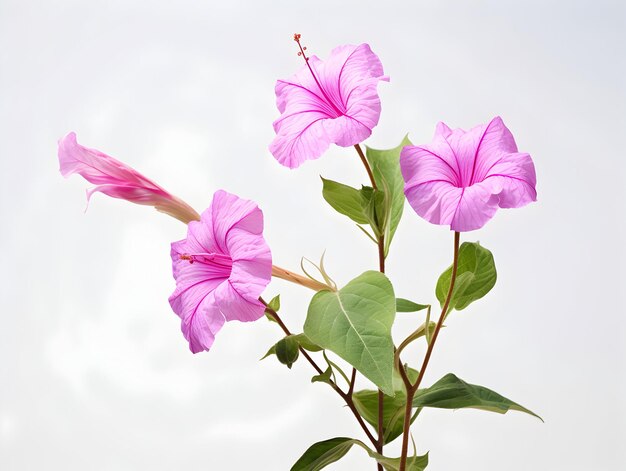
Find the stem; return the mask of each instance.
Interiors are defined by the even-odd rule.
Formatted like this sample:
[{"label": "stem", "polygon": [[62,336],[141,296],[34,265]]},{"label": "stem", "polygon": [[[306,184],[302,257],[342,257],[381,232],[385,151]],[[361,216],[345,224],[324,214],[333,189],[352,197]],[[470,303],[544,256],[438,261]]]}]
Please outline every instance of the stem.
[{"label": "stem", "polygon": [[351,397],[352,397],[354,390],[356,378],[356,374],[357,372],[356,368],[353,368],[349,385],[349,389],[347,394]]},{"label": "stem", "polygon": [[406,465],[410,424],[412,412],[412,401],[414,396],[420,385],[430,360],[434,346],[448,309],[452,296],[457,274],[460,233],[455,231],[454,238],[454,254],[450,286],[441,313],[429,344],[416,382],[409,388],[407,388],[407,400],[405,412],[403,431],[402,453],[401,454],[399,471],[406,471]]},{"label": "stem", "polygon": [[[378,437],[376,448],[377,452],[381,455],[383,454],[384,440],[384,394],[379,388],[378,393],[378,425],[377,429]],[[384,250],[385,246],[384,239],[384,235],[381,235],[378,242],[379,270],[381,273],[385,273],[385,255]],[[383,471],[382,465],[378,463],[378,471]]]},{"label": "stem", "polygon": [[356,150],[367,172],[373,188],[377,190],[377,186],[370,166],[359,144],[353,145]]},{"label": "stem", "polygon": [[[377,430],[378,438],[375,443],[377,453],[382,455],[384,443],[384,394],[379,388],[378,393],[378,415]],[[355,144],[354,147],[358,154],[366,170],[372,186],[376,190],[378,189],[372,170],[359,144]],[[384,274],[385,271],[385,252],[384,235],[381,235],[378,240],[379,271]],[[377,463],[377,471],[384,471],[383,466],[379,463]]]},{"label": "stem", "polygon": [[[357,410],[352,399],[352,392],[346,393],[334,382],[330,379],[330,385],[344,400],[368,438],[375,447],[377,442],[360,415]],[[276,321],[286,335],[292,335],[292,334],[280,317],[277,312],[270,307],[261,296],[258,300],[264,305],[269,313]],[[323,371],[319,366],[308,353],[308,352],[301,347],[298,348],[300,352],[320,375]],[[353,370],[353,378],[351,382],[351,388],[353,388],[356,370]]]},{"label": "stem", "polygon": [[328,290],[333,290],[328,285],[304,276],[298,274],[278,266],[272,264],[272,276],[297,284],[306,287],[315,291]]}]

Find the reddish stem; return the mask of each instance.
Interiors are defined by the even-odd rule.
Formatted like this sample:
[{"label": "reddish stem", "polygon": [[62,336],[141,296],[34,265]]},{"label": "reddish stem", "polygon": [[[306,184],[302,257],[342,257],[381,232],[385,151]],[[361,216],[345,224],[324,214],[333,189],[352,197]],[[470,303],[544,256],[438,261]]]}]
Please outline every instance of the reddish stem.
[{"label": "reddish stem", "polygon": [[407,399],[404,418],[402,450],[401,454],[399,471],[406,471],[406,465],[408,449],[408,444],[410,424],[412,413],[412,404],[413,398],[420,385],[430,360],[433,349],[447,312],[451,300],[457,274],[460,233],[455,231],[454,238],[454,255],[450,285],[440,316],[434,331],[415,384],[407,386]]}]

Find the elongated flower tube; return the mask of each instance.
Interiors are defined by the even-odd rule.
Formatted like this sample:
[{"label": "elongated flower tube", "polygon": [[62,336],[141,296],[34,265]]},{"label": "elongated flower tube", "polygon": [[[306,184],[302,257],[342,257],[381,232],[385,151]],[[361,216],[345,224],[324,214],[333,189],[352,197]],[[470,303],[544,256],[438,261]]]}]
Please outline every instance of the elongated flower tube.
[{"label": "elongated flower tube", "polygon": [[137,204],[154,206],[158,210],[187,223],[192,220],[199,219],[199,215],[187,204],[129,166],[97,150],[84,147],[77,143],[76,135],[72,132],[58,142],[58,155],[61,174],[65,177],[77,173],[97,186],[87,191],[87,200],[95,192],[100,192],[112,197],[123,199]]},{"label": "elongated flower tube", "polygon": [[176,288],[169,300],[171,307],[181,319],[181,329],[193,353],[210,350],[216,335],[226,321],[238,320],[244,322],[257,320],[264,315],[265,307],[258,298],[270,281],[272,270],[272,259],[270,250],[263,237],[263,214],[255,203],[221,190],[215,193],[211,205],[202,213],[200,221],[191,221],[188,225],[187,238],[171,244],[171,254]]},{"label": "elongated flower tube", "polygon": [[382,64],[368,44],[344,45],[334,48],[326,62],[315,56],[306,57],[305,49],[300,44],[300,35],[296,33],[294,37],[300,48],[299,54],[305,61],[306,65],[288,79],[277,81],[275,89],[280,116],[273,124],[276,136],[269,148],[274,157],[283,165],[292,168],[300,166],[304,161],[319,158],[331,143],[346,147],[358,144],[370,136],[373,128],[377,125],[381,110],[380,100],[377,91],[377,85],[380,80],[389,81],[388,77],[384,76]]},{"label": "elongated flower tube", "polygon": [[450,225],[451,230],[461,232],[476,230],[484,226],[494,215],[498,208],[518,208],[536,200],[536,178],[534,165],[529,154],[519,152],[513,136],[500,117],[496,117],[487,124],[474,127],[468,131],[457,129],[452,130],[443,123],[438,123],[432,143],[425,145],[403,147],[400,158],[400,164],[405,183],[405,196],[417,214],[433,224]]}]

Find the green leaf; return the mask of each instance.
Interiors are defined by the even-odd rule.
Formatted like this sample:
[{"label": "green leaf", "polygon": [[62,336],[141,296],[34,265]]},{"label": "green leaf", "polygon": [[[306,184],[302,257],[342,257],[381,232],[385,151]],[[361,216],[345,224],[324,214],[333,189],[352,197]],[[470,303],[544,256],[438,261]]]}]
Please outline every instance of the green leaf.
[{"label": "green leaf", "polygon": [[265,310],[265,314],[266,318],[272,322],[277,322],[272,312],[272,311],[277,312],[280,308],[280,295],[278,295],[271,299],[271,300]]},{"label": "green leaf", "polygon": [[268,307],[274,311],[277,312],[280,310],[280,295],[276,295],[276,296],[272,298],[268,304]]},{"label": "green leaf", "polygon": [[271,347],[261,359],[262,360],[271,355],[277,355],[279,361],[291,368],[291,365],[299,358],[299,347],[312,352],[317,352],[323,350],[321,347],[311,342],[305,334],[301,332],[301,334],[287,336]]},{"label": "green leaf", "polygon": [[[492,289],[496,282],[497,275],[492,253],[478,243],[465,242],[460,246],[458,261],[457,277],[448,312],[452,309],[461,310],[467,307],[470,303],[483,297]],[[436,286],[436,296],[442,306],[445,302],[450,285],[452,270],[452,265],[440,277]]]},{"label": "green leaf", "polygon": [[307,449],[298,461],[292,466],[291,471],[317,471],[322,469],[330,464],[340,460],[351,448],[356,440],[344,437],[339,437],[316,443]]},{"label": "green leaf", "polygon": [[335,353],[353,366],[388,395],[394,396],[392,383],[394,347],[391,335],[391,327],[395,318],[395,298],[392,285],[385,275],[376,271],[367,271],[336,292],[320,291],[311,299],[304,327],[304,332],[310,340],[318,345]]},{"label": "green leaf", "polygon": [[275,345],[275,353],[279,361],[287,366],[291,369],[292,366],[297,360],[299,356],[299,344],[293,335],[289,335],[279,341]]},{"label": "green leaf", "polygon": [[400,145],[392,149],[382,150],[378,150],[366,147],[366,157],[372,169],[377,186],[385,191],[390,199],[390,210],[389,233],[385,241],[385,253],[387,253],[391,242],[401,218],[403,210],[405,198],[404,193],[404,180],[400,169],[399,160],[400,153],[403,147],[412,144],[406,135]]},{"label": "green leaf", "polygon": [[[369,455],[382,465],[388,471],[399,471],[400,458],[389,458],[376,453],[359,440],[343,437],[338,437],[316,443],[307,449],[300,459],[292,466],[291,471],[318,471],[331,464],[337,461],[347,454],[353,445],[357,445],[364,449]],[[408,457],[406,471],[423,471],[426,467],[428,463],[428,454],[422,456]]]},{"label": "green leaf", "polygon": [[275,355],[276,353],[276,345],[273,345],[267,352],[260,360],[262,360],[270,356],[271,355]]},{"label": "green leaf", "polygon": [[[323,197],[336,211],[347,216],[355,222],[359,228],[365,232],[376,244],[379,237],[389,231],[391,210],[391,200],[382,188],[375,189],[368,186],[364,186],[359,190],[354,188],[322,177],[323,185]],[[374,238],[362,228],[360,224],[369,224],[374,232]]]},{"label": "green leaf", "polygon": [[373,231],[376,238],[379,238],[389,227],[390,201],[382,189],[377,189],[367,186],[362,186],[361,192],[363,211],[369,224]]},{"label": "green leaf", "polygon": [[[406,394],[401,394],[396,391],[396,397],[391,397],[384,394],[383,401],[384,405],[383,414],[383,438],[384,444],[390,443],[402,434],[404,421]],[[368,390],[364,390],[354,393],[353,398],[354,403],[360,415],[376,429],[378,424],[378,391]]]},{"label": "green leaf", "polygon": [[308,351],[313,352],[318,352],[324,349],[320,346],[314,343],[303,333],[292,336],[299,343],[300,347]]},{"label": "green leaf", "polygon": [[[403,429],[406,399],[406,390],[399,374],[394,371],[394,377],[393,382],[395,393],[394,398],[384,394],[383,401],[384,405],[383,410],[383,436],[384,444],[390,443],[403,433]],[[378,425],[378,391],[368,390],[364,390],[353,393],[353,399],[354,403],[360,415],[376,429]],[[416,370],[409,368],[408,373],[409,378],[413,383],[419,374]],[[411,423],[416,419],[417,413],[412,418]]]},{"label": "green leaf", "polygon": [[314,376],[310,379],[312,383],[319,382],[327,383],[332,385],[331,379],[332,375],[332,367],[329,365],[327,369],[322,373]]},{"label": "green leaf", "polygon": [[537,414],[489,389],[484,387],[467,383],[451,373],[446,375],[429,388],[420,389],[416,392],[413,402],[413,407],[429,407],[449,409],[474,408],[503,414],[511,410],[517,410],[534,416],[543,421]]},{"label": "green leaf", "polygon": [[337,211],[342,214],[347,216],[358,224],[365,224],[369,221],[365,215],[363,208],[361,191],[346,185],[321,177],[323,182],[323,189],[322,193],[325,200]]},{"label": "green leaf", "polygon": [[[421,471],[425,470],[429,462],[428,457],[428,452],[424,455],[418,456],[408,457],[406,463],[406,471]],[[393,458],[381,457],[376,460],[388,471],[398,471],[400,468],[400,458]]]},{"label": "green leaf", "polygon": [[414,312],[422,310],[428,308],[428,305],[419,304],[403,298],[396,298],[396,312]]}]

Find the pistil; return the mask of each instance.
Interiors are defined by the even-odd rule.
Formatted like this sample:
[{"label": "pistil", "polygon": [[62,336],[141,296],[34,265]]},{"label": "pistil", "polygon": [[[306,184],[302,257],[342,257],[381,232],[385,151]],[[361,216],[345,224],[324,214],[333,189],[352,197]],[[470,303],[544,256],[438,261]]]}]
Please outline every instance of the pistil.
[{"label": "pistil", "polygon": [[299,49],[298,56],[304,57],[303,58],[320,91],[326,100],[333,110],[337,115],[336,117],[342,116],[344,114],[335,104],[325,91],[313,70],[310,64],[309,59],[305,52],[307,48],[305,46],[303,47],[300,41],[301,37],[301,34],[295,32],[294,36],[294,40],[298,45]]},{"label": "pistil", "polygon": [[227,267],[229,268],[232,267],[232,259],[227,255],[216,253],[184,253],[179,255],[179,259],[189,261],[190,265],[196,262],[212,265]]}]

